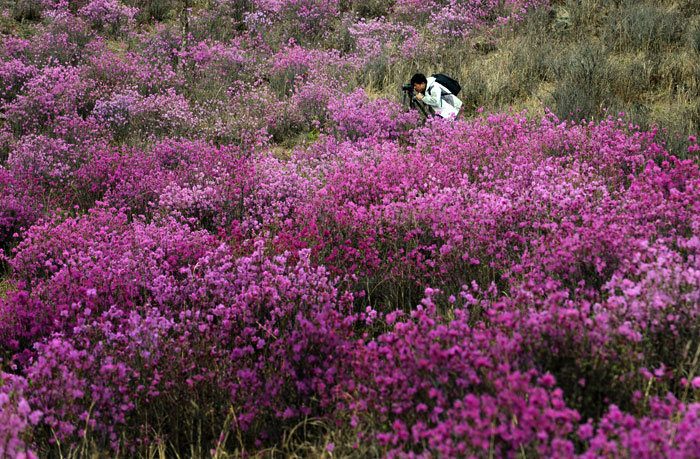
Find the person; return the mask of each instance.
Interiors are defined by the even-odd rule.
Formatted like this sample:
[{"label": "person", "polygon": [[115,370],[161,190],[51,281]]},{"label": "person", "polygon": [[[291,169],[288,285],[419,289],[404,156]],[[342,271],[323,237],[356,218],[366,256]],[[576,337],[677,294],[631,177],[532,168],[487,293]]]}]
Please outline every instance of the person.
[{"label": "person", "polygon": [[411,83],[416,93],[416,99],[431,107],[437,115],[445,119],[456,119],[459,115],[462,102],[456,95],[451,94],[449,90],[439,83],[432,76],[427,78],[423,73],[416,73],[411,79]]}]

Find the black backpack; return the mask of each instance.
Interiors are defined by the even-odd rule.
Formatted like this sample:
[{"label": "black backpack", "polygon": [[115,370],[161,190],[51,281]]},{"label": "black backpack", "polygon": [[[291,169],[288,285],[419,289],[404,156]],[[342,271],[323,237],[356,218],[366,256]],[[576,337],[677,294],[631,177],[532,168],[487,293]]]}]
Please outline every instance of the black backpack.
[{"label": "black backpack", "polygon": [[430,75],[436,79],[436,82],[440,84],[450,91],[450,93],[456,96],[460,92],[461,88],[459,83],[454,79],[446,75],[438,73],[439,74]]}]

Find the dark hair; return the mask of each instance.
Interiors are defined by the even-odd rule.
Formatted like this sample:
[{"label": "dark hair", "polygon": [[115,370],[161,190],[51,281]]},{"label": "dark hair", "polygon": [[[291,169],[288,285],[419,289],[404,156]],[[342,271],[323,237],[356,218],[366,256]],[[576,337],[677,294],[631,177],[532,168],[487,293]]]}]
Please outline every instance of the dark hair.
[{"label": "dark hair", "polygon": [[413,84],[411,85],[418,83],[418,84],[423,83],[427,83],[427,79],[425,75],[421,73],[417,73],[412,76],[410,83]]}]

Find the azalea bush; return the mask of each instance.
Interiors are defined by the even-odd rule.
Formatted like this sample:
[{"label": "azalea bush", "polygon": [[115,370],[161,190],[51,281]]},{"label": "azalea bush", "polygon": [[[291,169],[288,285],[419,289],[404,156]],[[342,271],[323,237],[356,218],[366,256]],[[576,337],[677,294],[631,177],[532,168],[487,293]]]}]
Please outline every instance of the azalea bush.
[{"label": "azalea bush", "polygon": [[26,185],[32,182],[29,178],[21,180],[4,170],[0,170],[0,183],[2,187],[0,194],[0,249],[7,250],[20,241],[21,234],[31,226],[39,218],[41,204],[31,191],[33,187]]},{"label": "azalea bush", "polygon": [[[400,82],[419,70],[438,69],[456,49],[487,59],[497,40],[512,37],[532,13],[566,20],[557,6],[544,1],[182,1],[51,1],[0,2],[0,350],[0,456],[39,457],[82,455],[248,457],[282,451],[290,455],[368,457],[616,457],[620,455],[686,457],[698,450],[700,387],[700,176],[697,137],[687,136],[682,154],[669,153],[664,128],[639,129],[622,115],[591,121],[566,121],[545,108],[527,112],[474,109],[472,118],[424,120],[400,103]],[[627,14],[623,29],[635,26]]]},{"label": "azalea bush", "polygon": [[9,457],[25,458],[29,459],[38,457],[35,449],[31,447],[31,430],[38,425],[43,415],[41,411],[32,409],[25,396],[29,389],[26,379],[2,372],[0,376],[0,418],[2,422],[0,429],[0,454]]}]

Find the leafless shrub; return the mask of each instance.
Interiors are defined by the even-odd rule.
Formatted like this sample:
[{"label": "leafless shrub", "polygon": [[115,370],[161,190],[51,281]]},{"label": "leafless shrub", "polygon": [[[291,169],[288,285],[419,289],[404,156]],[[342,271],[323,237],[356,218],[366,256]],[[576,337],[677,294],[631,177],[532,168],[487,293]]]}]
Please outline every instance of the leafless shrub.
[{"label": "leafless shrub", "polygon": [[640,50],[658,52],[681,42],[688,21],[680,12],[666,10],[652,4],[645,3],[640,5],[639,2],[628,2],[613,19],[607,30],[615,35],[607,37],[615,41],[617,49],[621,51],[632,50]]},{"label": "leafless shrub", "polygon": [[486,104],[485,96],[488,93],[487,88],[487,81],[483,74],[473,69],[460,80],[462,89],[459,96],[463,103],[463,107],[464,115],[471,116],[475,114],[478,109]]},{"label": "leafless shrub", "polygon": [[622,57],[609,55],[607,61],[610,68],[611,80],[611,90],[612,94],[616,99],[626,103],[631,103],[638,100],[641,94],[647,91],[657,83],[659,79],[659,65],[658,61],[650,59],[643,55],[636,54]]},{"label": "leafless shrub", "polygon": [[561,119],[588,120],[599,119],[604,115],[603,108],[609,105],[610,71],[603,48],[588,44],[583,44],[553,61],[552,70],[556,78],[555,88],[552,93],[552,111]]},{"label": "leafless shrub", "polygon": [[693,25],[688,27],[688,29],[686,37],[686,41],[688,49],[695,52],[700,56],[700,21],[696,21]]}]

